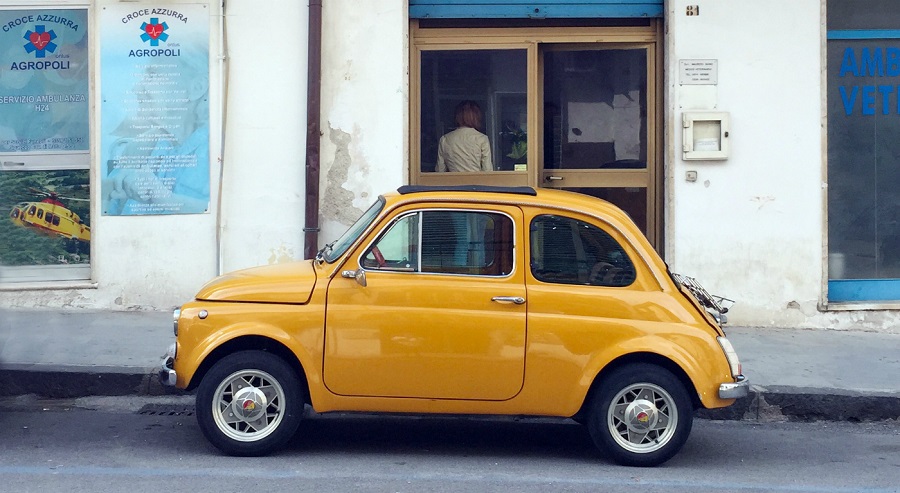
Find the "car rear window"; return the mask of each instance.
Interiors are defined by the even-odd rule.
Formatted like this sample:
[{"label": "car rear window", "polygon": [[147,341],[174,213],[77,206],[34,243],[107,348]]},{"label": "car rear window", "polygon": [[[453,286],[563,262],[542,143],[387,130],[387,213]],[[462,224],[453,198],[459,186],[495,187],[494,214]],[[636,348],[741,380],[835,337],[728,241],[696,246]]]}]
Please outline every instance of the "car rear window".
[{"label": "car rear window", "polygon": [[540,215],[532,221],[530,232],[531,256],[530,263],[533,276],[539,281],[551,283],[622,287],[632,284],[637,277],[634,265],[620,244],[609,234],[599,227],[577,219],[555,215]]}]

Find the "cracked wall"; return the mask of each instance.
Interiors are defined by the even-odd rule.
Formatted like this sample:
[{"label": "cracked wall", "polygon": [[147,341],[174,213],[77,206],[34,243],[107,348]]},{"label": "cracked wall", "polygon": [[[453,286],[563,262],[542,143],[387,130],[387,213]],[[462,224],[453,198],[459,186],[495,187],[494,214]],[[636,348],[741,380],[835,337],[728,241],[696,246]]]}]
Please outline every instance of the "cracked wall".
[{"label": "cracked wall", "polygon": [[378,195],[408,182],[408,20],[406,3],[389,0],[376,0],[362,10],[355,0],[333,0],[323,4],[322,103],[322,122],[320,190],[320,220],[319,247],[339,237],[375,200]]}]

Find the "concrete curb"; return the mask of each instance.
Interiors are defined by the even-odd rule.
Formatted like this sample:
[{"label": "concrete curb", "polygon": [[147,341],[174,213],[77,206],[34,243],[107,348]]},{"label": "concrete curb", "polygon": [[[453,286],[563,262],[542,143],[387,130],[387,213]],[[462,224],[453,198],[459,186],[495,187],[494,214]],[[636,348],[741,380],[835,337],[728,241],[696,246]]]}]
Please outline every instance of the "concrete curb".
[{"label": "concrete curb", "polygon": [[35,365],[2,365],[0,369],[0,396],[12,396],[34,394],[44,398],[74,398],[92,396],[126,396],[130,395],[143,396],[168,395],[183,393],[177,390],[165,387],[159,382],[155,368],[118,367]]},{"label": "concrete curb", "polygon": [[[770,422],[775,421],[844,421],[851,422],[900,420],[900,393],[858,392],[835,389],[823,389],[792,387],[767,387],[753,386],[749,396],[738,400],[729,408],[710,410],[698,410],[697,416],[704,419]],[[156,368],[40,365],[1,365],[0,370],[0,396],[14,396],[32,394],[45,398],[73,398],[93,396],[142,396],[183,395],[183,391],[162,386],[157,377]]]},{"label": "concrete curb", "polygon": [[847,391],[838,389],[826,389],[777,386],[766,387],[754,386],[747,397],[738,400],[729,408],[697,411],[698,417],[720,420],[773,421],[837,421],[860,422],[867,421],[900,420],[900,394],[892,393]]}]

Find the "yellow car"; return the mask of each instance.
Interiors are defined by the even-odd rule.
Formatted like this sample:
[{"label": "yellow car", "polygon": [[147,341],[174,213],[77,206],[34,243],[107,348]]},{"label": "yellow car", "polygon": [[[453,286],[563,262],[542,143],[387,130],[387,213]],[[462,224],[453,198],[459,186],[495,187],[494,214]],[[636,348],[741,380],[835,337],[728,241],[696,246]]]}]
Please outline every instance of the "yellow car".
[{"label": "yellow car", "polygon": [[163,384],[197,391],[196,411],[200,427],[210,442],[228,455],[263,455],[279,448],[294,434],[306,403],[319,413],[342,411],[430,414],[529,415],[571,418],[585,424],[595,444],[620,464],[650,466],[667,461],[683,446],[690,432],[695,408],[723,408],[749,392],[738,358],[719,325],[720,306],[694,280],[673,275],[629,217],[614,205],[582,194],[524,187],[404,187],[380,197],[343,236],[320,251],[315,259],[237,271],[212,280],[190,301],[175,311],[175,338],[159,373]]}]

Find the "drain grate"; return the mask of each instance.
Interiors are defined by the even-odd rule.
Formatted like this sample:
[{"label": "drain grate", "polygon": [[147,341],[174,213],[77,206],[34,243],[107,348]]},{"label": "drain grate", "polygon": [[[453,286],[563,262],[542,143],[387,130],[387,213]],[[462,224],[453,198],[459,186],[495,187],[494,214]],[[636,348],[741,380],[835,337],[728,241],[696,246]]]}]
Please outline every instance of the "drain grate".
[{"label": "drain grate", "polygon": [[138,414],[145,415],[168,416],[193,416],[195,413],[195,407],[191,405],[153,404],[145,404],[138,412]]}]

